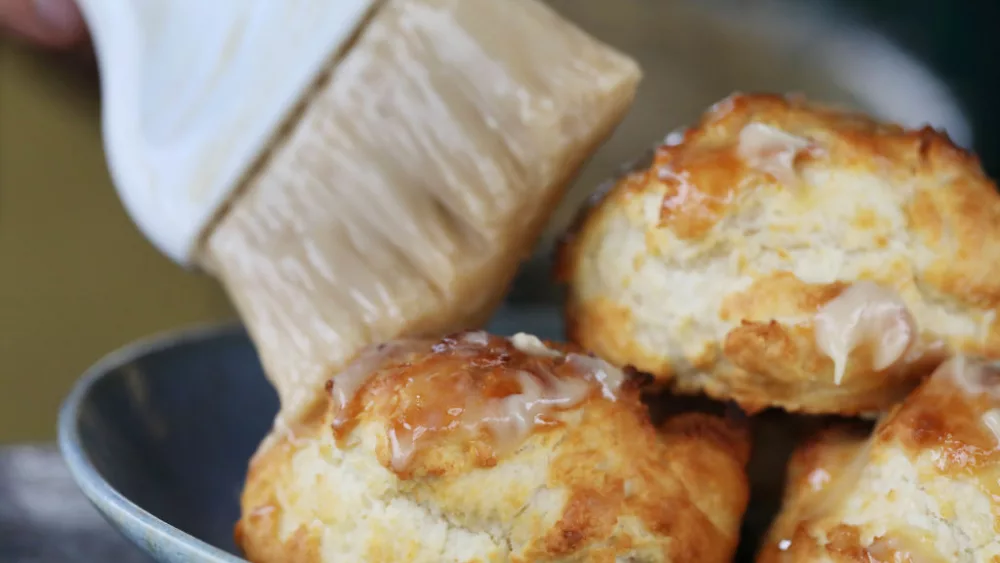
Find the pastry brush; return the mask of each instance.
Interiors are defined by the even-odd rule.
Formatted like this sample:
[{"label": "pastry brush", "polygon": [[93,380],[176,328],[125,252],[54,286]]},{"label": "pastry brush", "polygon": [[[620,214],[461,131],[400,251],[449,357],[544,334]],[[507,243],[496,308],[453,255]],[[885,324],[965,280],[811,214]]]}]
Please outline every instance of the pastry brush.
[{"label": "pastry brush", "polygon": [[204,269],[220,280],[239,311],[283,406],[278,420],[286,426],[310,411],[326,380],[367,345],[403,335],[442,333],[482,324],[499,303],[519,263],[526,258],[566,185],[622,118],[634,96],[640,73],[633,61],[582,32],[536,0],[158,0],[130,1],[82,0],[101,66],[106,152],[116,187],[130,216],[158,249],[183,266]]}]

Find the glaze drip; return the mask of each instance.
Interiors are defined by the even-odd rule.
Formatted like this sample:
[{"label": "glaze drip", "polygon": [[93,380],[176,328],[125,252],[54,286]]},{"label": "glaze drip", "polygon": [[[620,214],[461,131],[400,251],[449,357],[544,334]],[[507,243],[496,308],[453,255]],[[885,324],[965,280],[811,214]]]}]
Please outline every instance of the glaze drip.
[{"label": "glaze drip", "polygon": [[578,406],[591,399],[617,401],[627,377],[622,371],[600,359],[574,352],[564,353],[560,346],[546,344],[533,335],[519,334],[507,339],[480,332],[466,332],[439,340],[397,341],[370,348],[333,379],[330,388],[334,413],[332,428],[341,444],[362,413],[369,411],[388,422],[386,438],[391,469],[403,474],[424,448],[442,444],[450,435],[464,441],[481,441],[490,446],[495,457],[514,450],[536,430],[558,425],[558,413]]},{"label": "glaze drip", "polygon": [[820,309],[814,320],[816,344],[818,348],[834,362],[835,373],[834,380],[838,385],[842,382],[852,352],[862,346],[868,346],[871,351],[872,368],[878,371],[888,369],[901,360],[915,343],[917,335],[915,320],[905,304],[896,292],[870,281],[861,281],[852,285]]}]

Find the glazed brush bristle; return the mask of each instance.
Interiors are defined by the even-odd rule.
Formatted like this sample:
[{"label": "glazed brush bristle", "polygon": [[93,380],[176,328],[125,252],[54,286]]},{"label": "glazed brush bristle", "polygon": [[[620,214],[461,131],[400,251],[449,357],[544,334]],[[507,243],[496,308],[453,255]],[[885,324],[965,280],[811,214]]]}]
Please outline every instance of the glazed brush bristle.
[{"label": "glazed brush bristle", "polygon": [[391,0],[381,5],[350,47],[319,82],[302,109],[205,238],[200,259],[223,283],[248,326],[269,377],[279,391],[285,421],[305,413],[323,391],[324,382],[366,345],[406,334],[434,334],[482,324],[499,303],[519,263],[526,258],[569,181],[588,157],[620,121],[632,101],[641,73],[631,60],[583,33],[536,0]]}]

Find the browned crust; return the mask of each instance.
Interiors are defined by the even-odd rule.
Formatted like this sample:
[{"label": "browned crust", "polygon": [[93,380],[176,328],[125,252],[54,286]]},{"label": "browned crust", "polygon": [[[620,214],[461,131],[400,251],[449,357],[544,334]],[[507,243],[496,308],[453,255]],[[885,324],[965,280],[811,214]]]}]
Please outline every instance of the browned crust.
[{"label": "browned crust", "polygon": [[[824,166],[878,172],[901,190],[911,187],[913,178],[921,177],[927,186],[916,190],[904,209],[910,234],[933,252],[932,260],[913,272],[884,271],[871,274],[914,283],[928,299],[952,303],[954,308],[986,311],[1000,307],[1000,197],[974,155],[954,145],[945,133],[928,128],[912,130],[876,121],[862,114],[811,104],[802,99],[768,94],[735,95],[717,104],[677,143],[657,149],[651,166],[625,175],[581,213],[580,219],[558,248],[556,278],[569,286],[565,312],[569,339],[617,364],[633,366],[684,393],[704,393],[716,398],[736,401],[750,412],[777,405],[792,411],[853,415],[888,408],[908,393],[950,352],[962,351],[1000,358],[1000,319],[993,323],[984,342],[944,335],[947,348],[930,348],[911,365],[876,373],[865,361],[853,361],[841,385],[833,384],[833,363],[816,347],[809,329],[772,320],[792,312],[812,313],[839,293],[847,284],[808,284],[785,272],[759,280],[745,293],[728,296],[720,306],[720,318],[738,323],[726,336],[695,357],[682,360],[702,373],[678,377],[678,361],[661,350],[648,349],[636,342],[634,312],[605,294],[581,299],[575,292],[580,261],[590,245],[596,245],[609,214],[652,185],[664,186],[659,171],[663,165],[683,166],[690,176],[704,179],[697,187],[706,195],[686,200],[683,205],[665,205],[658,229],[671,229],[678,238],[698,238],[739,199],[739,191],[754,184],[738,180],[752,173],[725,156],[744,125],[758,121],[815,141],[822,150],[798,156],[800,160],[824,159]],[[923,328],[927,342],[939,338],[934,326]],[[879,218],[860,214],[855,221],[873,223]],[[727,198],[713,190],[736,190]],[[649,244],[649,259],[660,250]],[[870,352],[860,349],[858,359]],[[672,198],[668,185],[665,201]]]},{"label": "browned crust", "polygon": [[318,537],[311,534],[305,526],[300,528],[287,541],[279,541],[279,502],[274,490],[268,488],[268,484],[282,481],[287,470],[280,462],[292,453],[292,446],[287,440],[283,440],[254,459],[250,466],[241,500],[243,513],[234,530],[234,539],[237,546],[255,563],[311,563],[321,561]]},{"label": "browned crust", "polygon": [[[566,334],[570,341],[580,343],[582,348],[591,350],[602,349],[600,356],[615,365],[630,367],[644,373],[652,375],[658,380],[671,379],[672,369],[669,361],[651,354],[632,340],[631,331],[616,329],[631,325],[631,314],[628,309],[605,299],[599,298],[584,306],[571,300],[566,304]],[[601,345],[597,345],[598,335]]]},{"label": "browned crust", "polygon": [[[869,563],[883,561],[885,554],[874,554],[860,542],[859,529],[841,522],[829,522],[829,515],[841,513],[838,502],[856,486],[860,470],[874,454],[891,448],[911,459],[916,459],[924,453],[934,451],[936,455],[935,475],[963,479],[980,475],[979,481],[985,495],[1000,507],[1000,453],[995,438],[981,422],[981,415],[997,404],[997,399],[985,394],[969,394],[958,386],[945,374],[939,372],[924,383],[877,426],[870,437],[861,425],[839,424],[822,430],[801,445],[790,460],[782,510],[774,522],[757,560],[761,563],[793,563],[811,561],[824,557],[839,563]],[[826,534],[830,540],[823,544],[815,535],[818,531]],[[822,481],[815,480],[819,470],[829,477]],[[1000,511],[998,515],[993,526],[1000,531]],[[826,506],[826,513],[816,506]],[[815,528],[817,522],[821,523],[821,530]]]},{"label": "browned crust", "polygon": [[[629,388],[614,402],[595,396],[576,408],[580,416],[574,423],[538,432],[531,438],[558,445],[547,467],[547,487],[568,490],[569,497],[556,524],[537,533],[512,562],[579,560],[608,561],[636,546],[657,551],[657,561],[722,563],[730,559],[736,548],[739,526],[749,495],[745,466],[749,456],[749,431],[742,422],[699,413],[687,413],[669,418],[659,429],[653,426],[636,388]],[[320,563],[318,527],[302,525],[287,541],[279,541],[279,517],[295,517],[277,500],[288,495],[332,493],[291,490],[292,459],[302,443],[326,439],[330,444],[332,410],[297,430],[295,438],[283,437],[257,457],[250,468],[241,503],[243,515],[236,528],[236,542],[253,563]],[[424,501],[433,503],[448,491],[449,480],[477,471],[483,472],[483,488],[490,489],[489,466],[465,463],[462,452],[442,443],[433,454],[417,458],[411,471],[399,475],[408,491],[419,490]],[[409,378],[437,369],[431,354],[425,357],[409,357]],[[637,520],[646,531],[640,535],[614,531],[621,518]],[[366,423],[387,421],[377,411],[366,410],[360,415]],[[484,354],[465,358],[471,364],[489,360]],[[449,497],[447,505],[463,502]],[[493,463],[503,464],[506,458],[502,456]],[[315,487],[324,488],[321,477]]]},{"label": "browned crust", "polygon": [[[986,468],[1000,468],[1000,447],[997,443],[997,439],[981,422],[982,414],[994,408],[1000,407],[1000,395],[994,397],[986,393],[973,395],[963,391],[948,378],[939,373],[925,383],[914,395],[905,402],[888,423],[881,426],[876,433],[876,439],[883,443],[898,442],[908,454],[912,456],[932,448],[941,453],[937,466],[943,474],[957,474],[976,471]],[[990,373],[995,394],[1000,392],[1000,369]],[[1000,480],[996,492],[1000,495]]]}]

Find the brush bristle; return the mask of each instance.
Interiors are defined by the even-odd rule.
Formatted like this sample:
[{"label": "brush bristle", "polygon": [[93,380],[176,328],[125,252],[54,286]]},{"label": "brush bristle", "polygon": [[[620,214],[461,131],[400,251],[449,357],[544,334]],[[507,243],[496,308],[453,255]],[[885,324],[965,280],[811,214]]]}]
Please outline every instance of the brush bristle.
[{"label": "brush bristle", "polygon": [[390,0],[378,10],[352,47],[317,88],[300,116],[205,239],[202,262],[222,280],[250,330],[267,372],[279,393],[285,420],[294,420],[320,397],[326,381],[365,345],[405,334],[438,334],[483,323],[499,303],[519,263],[526,257],[570,179],[623,116],[633,98],[640,74],[634,62],[586,35],[534,0]]}]

